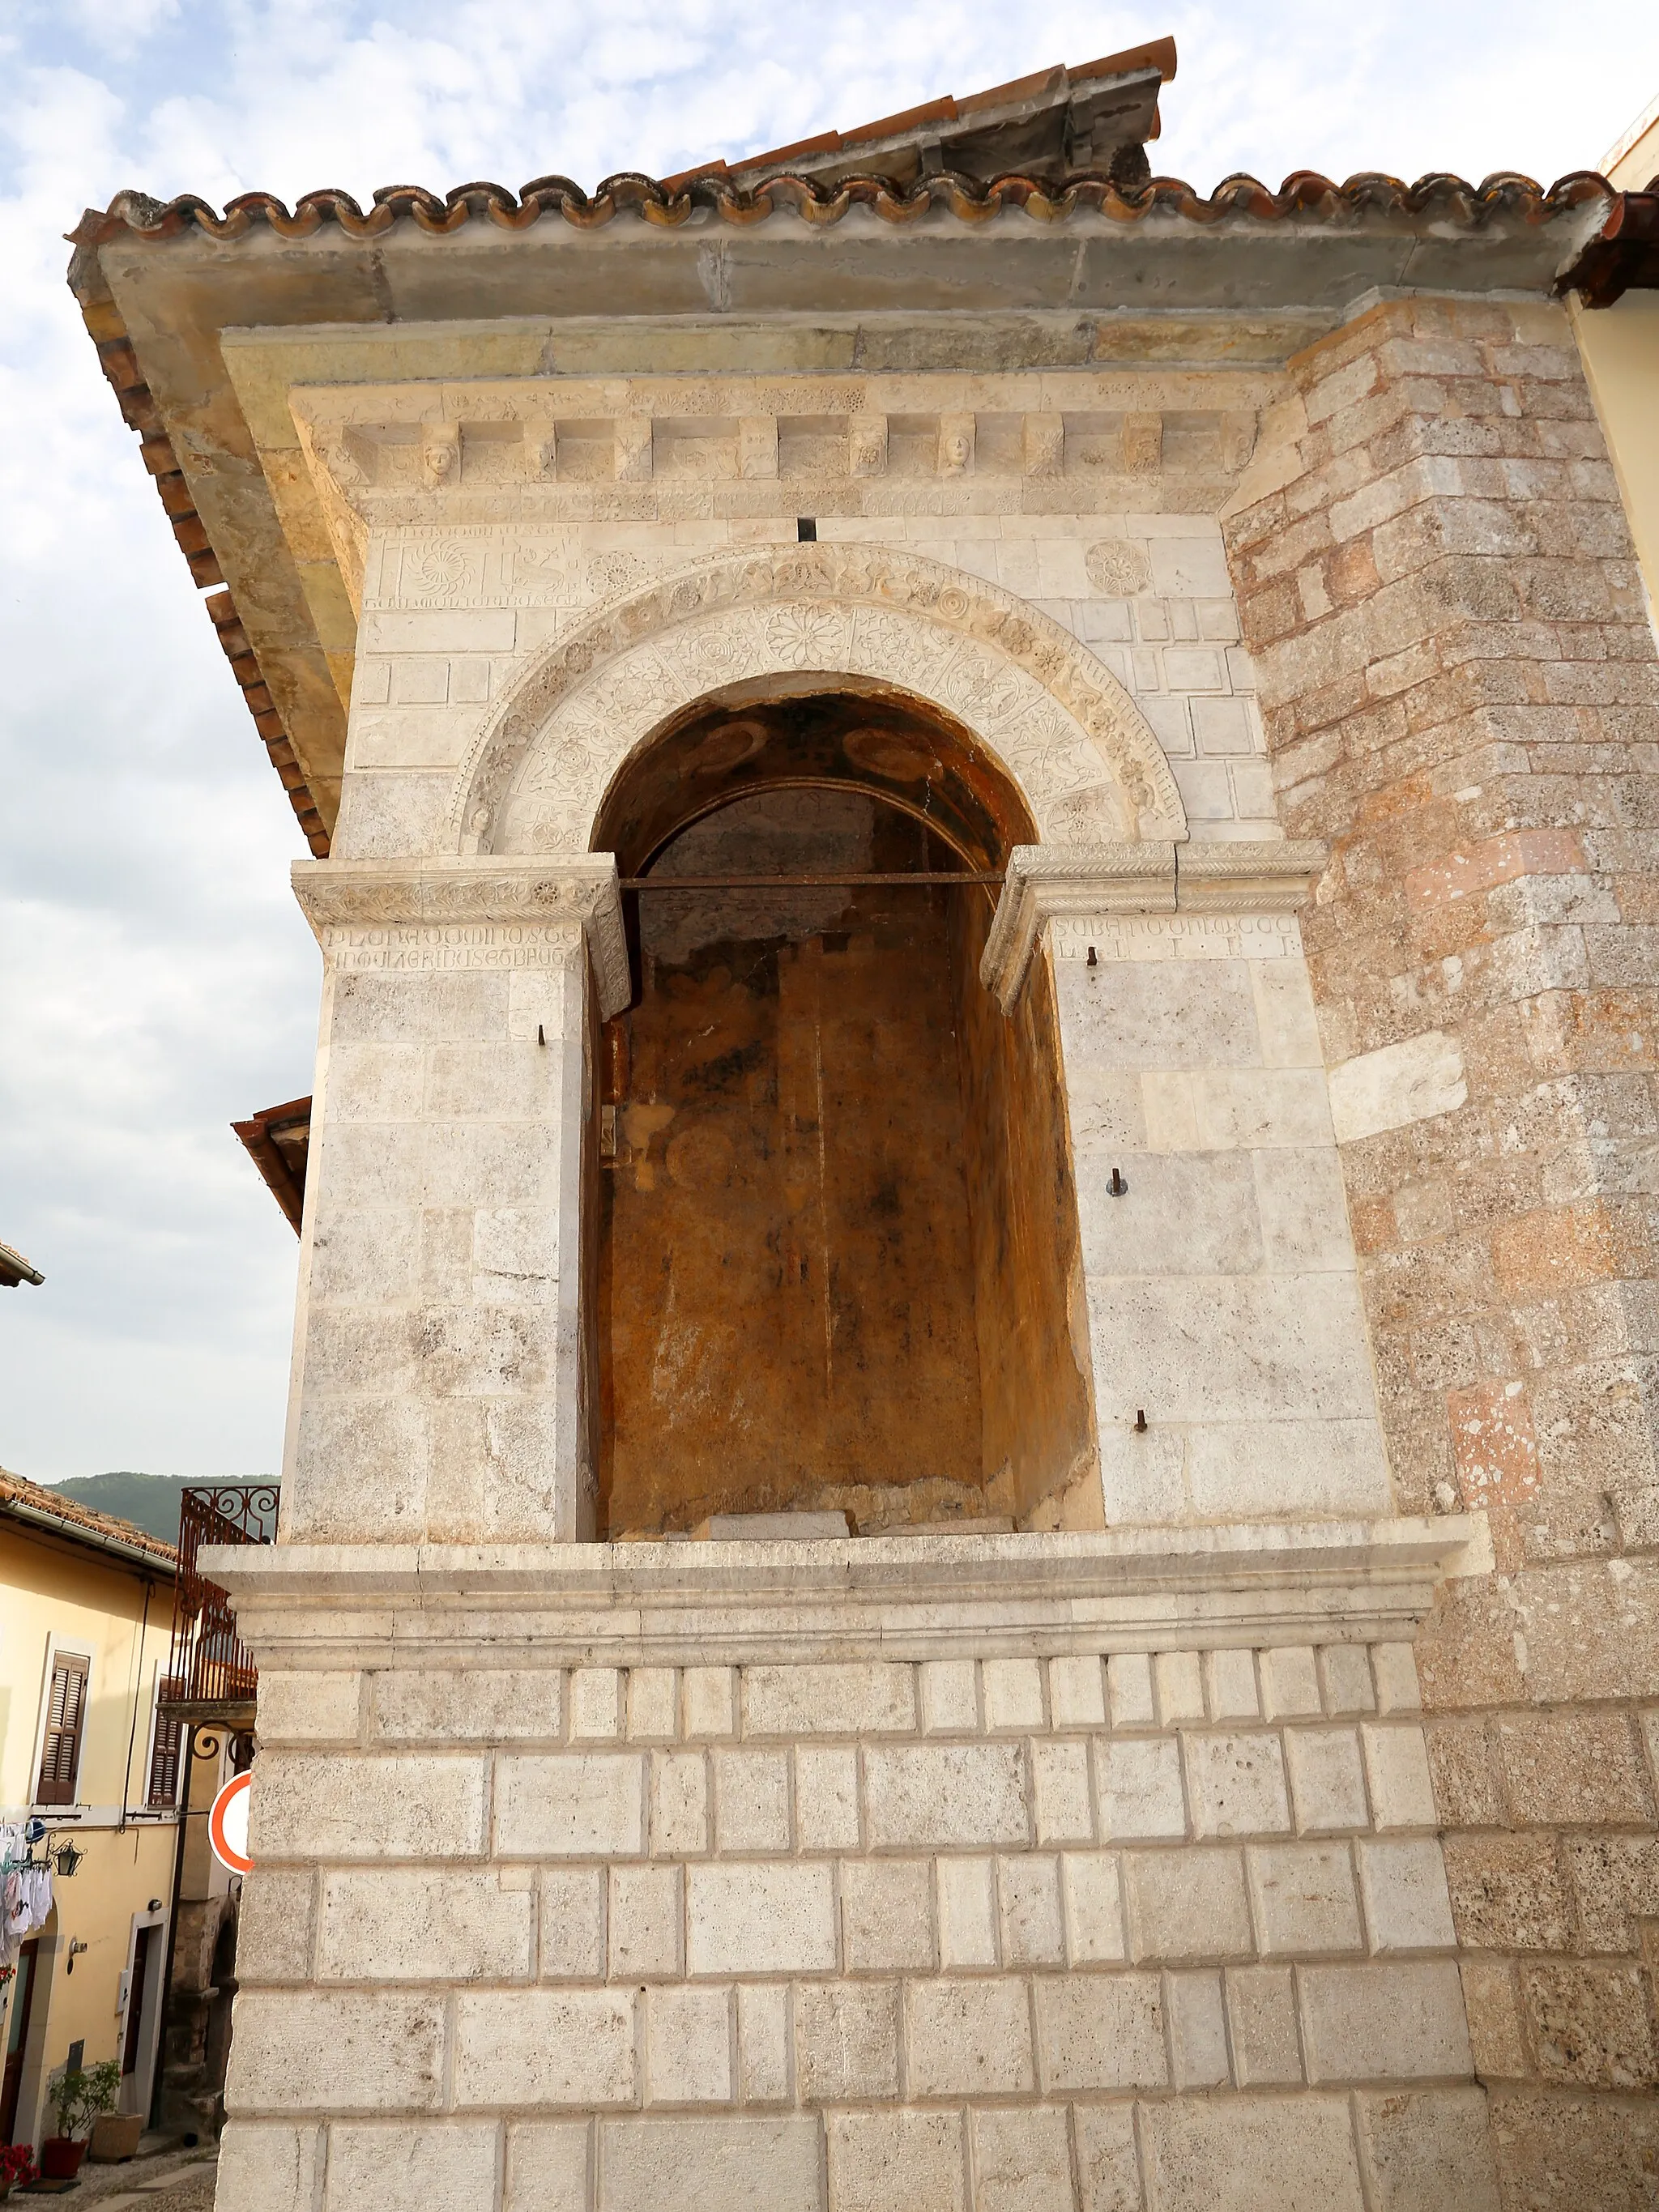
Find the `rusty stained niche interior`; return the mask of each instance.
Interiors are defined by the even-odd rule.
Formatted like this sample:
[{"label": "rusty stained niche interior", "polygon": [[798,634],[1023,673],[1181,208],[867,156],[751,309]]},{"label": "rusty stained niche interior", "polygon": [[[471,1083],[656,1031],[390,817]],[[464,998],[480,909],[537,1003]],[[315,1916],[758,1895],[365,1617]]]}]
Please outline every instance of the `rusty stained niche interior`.
[{"label": "rusty stained niche interior", "polygon": [[1052,988],[1040,961],[1011,1021],[978,981],[978,963],[997,895],[994,884],[902,878],[999,874],[1011,845],[1036,840],[1022,801],[969,735],[920,702],[810,677],[702,701],[635,757],[607,798],[592,842],[618,856],[635,971],[635,1003],[601,1032],[594,1133],[590,1365],[600,1532],[614,1538],[690,1531],[716,1514],[842,1510],[860,1533],[992,1520],[1019,1528],[1099,1524],[1079,1235]]}]

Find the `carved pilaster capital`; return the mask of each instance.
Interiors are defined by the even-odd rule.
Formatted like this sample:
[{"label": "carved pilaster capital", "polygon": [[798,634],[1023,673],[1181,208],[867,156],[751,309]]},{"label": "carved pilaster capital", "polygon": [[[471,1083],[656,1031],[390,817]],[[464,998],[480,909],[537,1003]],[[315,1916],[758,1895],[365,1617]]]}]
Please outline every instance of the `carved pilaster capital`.
[{"label": "carved pilaster capital", "polygon": [[1150,842],[1014,848],[1009,855],[1004,885],[981,959],[981,979],[1008,1014],[1016,1004],[1040,933],[1050,917],[1189,912],[1257,915],[1293,913],[1304,902],[1328,857],[1324,845],[1308,841],[1189,844]]},{"label": "carved pilaster capital", "polygon": [[435,966],[507,965],[550,925],[580,925],[592,960],[601,1015],[607,1019],[628,1006],[631,981],[614,854],[579,854],[550,859],[434,860],[404,865],[327,860],[295,862],[291,872],[295,896],[326,955],[337,956],[346,936],[383,935],[387,958],[378,964],[418,967],[428,952]]}]

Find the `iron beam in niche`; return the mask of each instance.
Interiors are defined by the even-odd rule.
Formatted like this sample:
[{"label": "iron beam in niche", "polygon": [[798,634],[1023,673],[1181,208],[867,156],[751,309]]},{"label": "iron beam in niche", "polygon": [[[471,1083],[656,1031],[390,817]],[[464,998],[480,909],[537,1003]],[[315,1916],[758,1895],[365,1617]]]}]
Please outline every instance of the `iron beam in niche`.
[{"label": "iron beam in niche", "polygon": [[1000,888],[1005,878],[999,872],[905,872],[885,873],[814,873],[787,875],[635,877],[621,878],[619,888],[624,892],[884,887],[911,885],[980,885]]}]

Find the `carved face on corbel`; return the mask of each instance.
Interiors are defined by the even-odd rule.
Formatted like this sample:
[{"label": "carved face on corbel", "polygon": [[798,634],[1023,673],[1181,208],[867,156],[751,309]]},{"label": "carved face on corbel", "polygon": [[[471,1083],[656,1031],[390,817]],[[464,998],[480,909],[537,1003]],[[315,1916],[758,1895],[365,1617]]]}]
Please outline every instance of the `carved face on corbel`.
[{"label": "carved face on corbel", "polygon": [[942,473],[948,475],[959,475],[966,472],[970,455],[970,442],[968,434],[959,428],[945,431],[940,441],[940,457]]},{"label": "carved face on corbel", "polygon": [[439,490],[459,480],[460,464],[460,434],[459,424],[423,424],[421,434],[422,477],[428,488]]}]

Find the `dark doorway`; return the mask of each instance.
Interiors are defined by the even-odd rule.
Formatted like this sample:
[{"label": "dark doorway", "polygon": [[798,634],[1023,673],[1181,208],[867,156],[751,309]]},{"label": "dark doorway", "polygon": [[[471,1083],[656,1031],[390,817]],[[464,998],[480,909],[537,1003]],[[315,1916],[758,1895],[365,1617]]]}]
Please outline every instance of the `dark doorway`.
[{"label": "dark doorway", "polygon": [[908,702],[805,689],[791,697],[705,706],[638,758],[609,797],[599,830],[627,878],[636,1000],[604,1035],[596,1219],[600,1523],[611,1535],[691,1529],[714,1514],[839,1508],[863,1531],[992,1517],[1033,1526],[1092,1473],[1088,1389],[1071,1329],[1081,1291],[1058,1048],[1045,975],[1006,1024],[976,976],[996,884],[938,878],[996,877],[1010,845],[1034,836],[1012,787],[970,740]]},{"label": "dark doorway", "polygon": [[153,1926],[144,1926],[137,1930],[130,1982],[122,2061],[123,2082],[137,2074],[142,2058],[143,2029],[146,2018],[149,1969],[152,1946],[159,1931]]},{"label": "dark doorway", "polygon": [[5,2051],[3,2084],[0,2088],[0,2143],[9,2144],[13,2142],[28,2048],[30,2022],[39,1960],[40,1938],[32,1938],[21,1946],[16,1964]]}]

